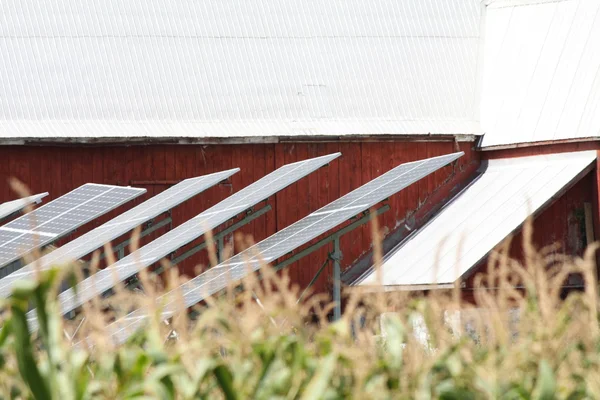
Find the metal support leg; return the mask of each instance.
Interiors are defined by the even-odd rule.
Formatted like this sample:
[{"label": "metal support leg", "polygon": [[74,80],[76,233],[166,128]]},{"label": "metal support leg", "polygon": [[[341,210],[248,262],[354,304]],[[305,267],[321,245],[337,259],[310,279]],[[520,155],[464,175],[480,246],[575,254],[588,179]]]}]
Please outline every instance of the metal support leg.
[{"label": "metal support leg", "polygon": [[[334,319],[338,320],[341,316],[341,265],[342,253],[340,249],[340,245],[339,240],[341,236],[352,231],[357,228],[371,221],[372,217],[370,211],[365,211],[362,216],[345,227],[340,229],[310,246],[292,255],[274,266],[274,270],[278,271],[327,245],[332,242],[334,243],[334,252],[329,254],[329,260],[333,261],[334,268],[333,273],[334,282],[333,283],[333,299],[335,304],[334,313]],[[300,297],[302,299],[307,289],[311,287],[316,281],[319,275],[327,263],[327,261],[317,272],[317,273]],[[390,209],[390,205],[384,205],[375,211],[375,216],[379,216]]]},{"label": "metal support leg", "polygon": [[317,280],[322,272],[329,263],[331,261],[331,257],[328,257],[313,277],[306,288],[303,290],[296,303],[300,303],[303,299],[305,295],[308,291],[314,284]]},{"label": "metal support leg", "polygon": [[[278,271],[325,246],[332,242],[343,235],[352,231],[360,226],[370,222],[372,218],[369,212],[365,212],[363,216],[359,219],[331,234],[312,245],[300,251],[274,266],[275,270]],[[389,205],[385,205],[375,211],[375,215],[378,216],[391,209]]]},{"label": "metal support leg", "polygon": [[224,259],[224,235],[219,235],[217,238],[217,260],[220,264]]},{"label": "metal support leg", "polygon": [[340,242],[338,236],[334,241],[334,251],[332,255],[333,263],[333,298],[335,307],[334,308],[334,321],[340,320],[341,316],[341,267],[340,263],[342,255],[340,248]]}]

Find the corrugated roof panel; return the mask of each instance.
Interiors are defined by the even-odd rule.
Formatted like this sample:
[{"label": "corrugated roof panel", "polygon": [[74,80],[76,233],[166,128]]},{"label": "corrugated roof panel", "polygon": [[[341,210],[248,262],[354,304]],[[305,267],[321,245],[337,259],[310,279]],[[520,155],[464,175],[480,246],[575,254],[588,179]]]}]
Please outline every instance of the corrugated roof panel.
[{"label": "corrugated roof panel", "polygon": [[[522,26],[529,25],[526,39],[523,38],[523,32],[516,30],[507,30],[502,46],[502,52],[508,51],[515,52],[515,58],[521,62],[515,64],[514,60],[504,59],[505,63],[499,66],[500,74],[504,74],[511,86],[511,90],[504,92],[497,107],[494,111],[494,126],[500,131],[515,134],[522,112],[529,106],[526,99],[538,66],[543,45],[548,33],[548,29],[554,18],[555,4],[546,4],[537,8],[526,7],[527,12],[512,13],[510,23]],[[529,104],[534,105],[538,102],[543,103],[543,99],[538,98]],[[500,90],[507,83],[503,80],[499,80]]]},{"label": "corrugated roof panel", "polygon": [[497,7],[489,6],[486,12],[486,21],[481,122],[485,135],[482,142],[482,147],[488,147],[530,142],[593,137],[600,137],[600,121],[590,118],[596,109],[600,95],[598,76],[600,72],[600,17],[600,2],[593,0],[567,0],[558,2],[535,2]]},{"label": "corrugated roof panel", "polygon": [[578,130],[583,132],[592,130],[596,127],[600,126],[600,70],[598,70],[590,89],[590,94],[588,98],[586,107],[578,126]]},{"label": "corrugated roof panel", "polygon": [[[450,284],[468,271],[487,255],[498,244],[524,222],[526,218],[548,203],[569,184],[574,183],[596,158],[596,151],[528,157],[516,159],[492,160],[482,167],[481,175],[442,209],[427,225],[417,231],[386,256],[382,268],[383,284],[387,286],[398,286]],[[377,284],[376,274],[370,269],[355,283],[364,286]]]},{"label": "corrugated roof panel", "polygon": [[[509,127],[510,131],[506,131],[512,141],[530,140],[531,136],[536,141],[536,128],[540,122],[540,115],[547,102],[547,92],[555,76],[556,69],[547,66],[556,66],[560,59],[563,48],[577,8],[573,2],[555,3],[556,8],[554,12],[546,35],[543,42],[537,44],[539,57],[536,61],[536,66],[531,77],[525,98],[521,105],[522,109],[517,120],[511,121],[513,125]],[[542,136],[539,140],[544,140]]]},{"label": "corrugated roof panel", "polygon": [[[415,126],[427,125],[432,129],[410,133],[445,133],[444,123],[476,125],[476,84],[481,8],[479,0],[421,0],[366,2],[359,0],[336,0],[323,3],[315,0],[256,1],[228,0],[191,1],[136,0],[123,3],[116,0],[79,2],[72,0],[43,2],[8,0],[0,3],[0,121],[19,125],[23,132],[0,129],[0,137],[82,137],[87,132],[73,132],[69,125],[125,124],[137,132],[144,130],[143,124],[212,124],[224,126],[222,136],[244,136],[243,123],[287,126],[298,122],[311,127],[320,123],[354,124],[355,129],[362,127],[356,121],[409,123]],[[303,134],[285,129],[283,135]],[[128,136],[116,130],[112,136]],[[160,134],[164,130],[154,129],[151,134]],[[37,132],[31,123],[40,123]],[[379,133],[361,130],[360,134]]]},{"label": "corrugated roof panel", "polygon": [[[553,79],[546,94],[546,101],[540,115],[534,136],[537,140],[552,139],[558,138],[558,129],[561,119],[565,117],[565,113],[571,106],[568,101],[575,101],[579,106],[577,110],[580,115],[585,104],[579,105],[580,100],[576,97],[587,96],[587,93],[582,93],[587,89],[577,87],[578,77],[584,74],[586,69],[593,66],[585,65],[586,43],[597,40],[591,36],[593,32],[591,29],[600,5],[598,1],[583,0],[579,2],[577,10],[568,34],[567,39],[562,47],[559,62],[551,67],[555,69]],[[571,126],[569,135],[578,135],[575,131],[576,126]],[[600,40],[595,44],[600,46]],[[572,94],[578,94],[574,99]]]},{"label": "corrugated roof panel", "polygon": [[227,37],[344,36],[393,35],[439,36],[477,36],[479,29],[479,1],[433,0],[416,0],[365,2],[361,0],[334,0],[323,3],[317,0],[283,0],[276,2],[265,0],[246,1],[242,0],[212,1],[177,0],[172,2],[160,0],[131,0],[127,2],[89,0],[84,3],[71,0],[51,1],[41,4],[33,0],[5,0],[2,5],[0,34],[4,36],[89,36],[93,35],[134,36],[204,36]]},{"label": "corrugated roof panel", "polygon": [[[577,70],[573,77],[572,83],[569,90],[561,116],[558,122],[555,138],[569,138],[573,131],[583,134],[585,131],[578,131],[580,121],[588,106],[590,100],[595,101],[594,97],[600,95],[600,93],[592,92],[594,88],[593,84],[600,71],[600,2],[598,1],[597,8],[588,11],[590,12],[596,12],[596,18],[591,21],[592,25],[588,37],[580,38],[584,44],[582,52],[579,59],[573,57],[573,63],[577,59]],[[596,133],[600,135],[600,126]]]}]

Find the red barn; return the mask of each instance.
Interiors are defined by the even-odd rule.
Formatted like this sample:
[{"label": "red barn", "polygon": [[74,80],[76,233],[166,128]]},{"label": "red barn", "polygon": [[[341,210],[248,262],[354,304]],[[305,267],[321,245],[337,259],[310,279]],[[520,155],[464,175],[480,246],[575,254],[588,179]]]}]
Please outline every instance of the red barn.
[{"label": "red barn", "polygon": [[[572,0],[560,2],[501,0],[482,3],[478,0],[375,2],[337,0],[324,4],[306,0],[280,3],[228,1],[124,3],[110,0],[101,2],[48,2],[41,6],[19,1],[2,2],[0,30],[0,203],[14,198],[6,178],[17,177],[34,192],[50,192],[47,202],[87,182],[143,187],[149,191],[134,205],[186,178],[237,167],[242,170],[228,181],[172,209],[172,224],[142,239],[145,244],[286,163],[340,151],[342,157],[268,199],[273,210],[237,230],[261,240],[402,163],[464,150],[465,154],[456,165],[445,167],[387,200],[390,209],[380,217],[390,255],[409,250],[416,264],[386,266],[386,286],[434,284],[422,243],[436,239],[426,233],[454,206],[461,214],[448,221],[466,223],[493,218],[504,228],[465,232],[485,239],[458,269],[470,274],[492,248],[521,225],[527,213],[515,214],[521,204],[470,210],[468,199],[511,199],[524,195],[535,198],[539,244],[557,241],[576,255],[591,238],[585,225],[587,208],[596,222],[598,213],[595,154],[589,152],[562,157],[527,159],[523,156],[596,150],[600,124],[600,74],[598,1]],[[371,227],[365,225],[341,237],[346,283],[368,282]],[[323,248],[288,268],[294,281],[305,288],[326,259],[329,248]],[[526,176],[540,185],[543,196],[527,192],[528,184],[511,180]],[[179,266],[189,275],[204,258],[200,253]],[[316,290],[327,291],[331,286],[331,274],[323,273],[316,283]],[[105,216],[82,228],[81,233],[108,220]],[[447,260],[456,259],[456,245],[448,251]],[[558,183],[550,173],[566,170]],[[502,180],[508,190],[493,187]],[[458,268],[449,260],[446,269]]]},{"label": "red barn", "polygon": [[[527,217],[534,216],[534,242],[539,247],[552,244],[561,246],[557,251],[580,256],[586,246],[598,238],[598,175],[596,162],[600,129],[600,53],[596,50],[600,44],[600,3],[595,1],[573,0],[561,2],[497,0],[488,3],[482,14],[482,45],[480,52],[482,64],[479,120],[483,134],[477,146],[481,166],[467,187],[450,201],[425,225],[409,233],[406,229],[387,241],[388,254],[383,266],[383,283],[391,290],[431,289],[451,286],[460,276],[467,291],[473,284],[472,276],[485,265],[488,253],[512,232],[517,234],[510,254],[521,258],[519,229]],[[346,282],[364,286],[376,283],[369,261],[366,257],[346,274]],[[582,284],[580,280],[566,283],[572,288]]]}]

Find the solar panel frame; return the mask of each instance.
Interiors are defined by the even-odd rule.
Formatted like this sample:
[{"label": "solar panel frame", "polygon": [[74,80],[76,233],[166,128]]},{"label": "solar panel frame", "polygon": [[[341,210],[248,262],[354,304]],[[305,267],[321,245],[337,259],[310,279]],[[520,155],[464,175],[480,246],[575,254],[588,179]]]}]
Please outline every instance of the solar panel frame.
[{"label": "solar panel frame", "polygon": [[[241,212],[249,208],[325,165],[342,154],[334,153],[328,155],[288,164],[281,167],[255,182],[249,185],[188,221],[127,256],[111,266],[84,280],[77,285],[76,290],[68,289],[59,295],[59,300],[63,314],[68,313],[93,297],[112,288],[115,277],[122,281],[134,275],[142,269],[149,266],[232,218]],[[31,313],[30,328],[37,329],[34,313]]]},{"label": "solar panel frame", "polygon": [[29,252],[52,242],[96,218],[145,193],[147,189],[87,183],[66,194],[0,227],[0,231],[4,238],[0,245],[0,269],[20,259]]},{"label": "solar panel frame", "polygon": [[186,179],[154,196],[142,203],[57,249],[24,267],[14,272],[0,280],[0,298],[7,298],[10,294],[13,286],[16,281],[33,277],[36,272],[49,269],[54,266],[62,265],[81,258],[131,230],[143,223],[173,208],[179,204],[215,185],[239,171],[238,168],[228,170],[193,178]]},{"label": "solar panel frame", "polygon": [[[164,307],[160,318],[167,319],[176,312],[178,305],[176,293],[181,293],[186,308],[193,306],[207,297],[227,287],[228,283],[242,279],[250,270],[255,271],[265,264],[279,258],[299,246],[297,242],[307,243],[321,234],[405,188],[411,184],[461,157],[464,153],[460,152],[403,164],[345,195],[251,247],[201,274],[177,288],[159,297],[156,301]],[[111,335],[115,343],[121,343],[144,322],[146,315],[142,309],[138,309],[111,325],[114,329]],[[326,224],[316,225],[332,216],[336,217],[330,219]],[[296,241],[286,244],[291,237],[296,237]],[[407,178],[398,182],[401,177]]]},{"label": "solar panel frame", "polygon": [[35,203],[37,204],[41,202],[43,198],[47,196],[48,192],[42,193],[11,201],[0,204],[0,221],[2,221],[6,218],[22,210],[28,206]]}]

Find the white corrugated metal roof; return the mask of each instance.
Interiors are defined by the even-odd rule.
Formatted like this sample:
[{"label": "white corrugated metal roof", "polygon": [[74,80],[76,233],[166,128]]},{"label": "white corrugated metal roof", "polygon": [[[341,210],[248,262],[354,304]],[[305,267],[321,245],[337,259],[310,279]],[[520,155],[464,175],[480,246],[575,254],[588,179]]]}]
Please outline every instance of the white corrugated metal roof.
[{"label": "white corrugated metal roof", "polygon": [[514,0],[505,0],[492,3],[486,10],[485,23],[484,69],[481,110],[481,126],[485,133],[481,145],[485,147],[508,145],[519,143],[600,137],[600,0],[531,1],[527,4]]},{"label": "white corrugated metal roof", "polygon": [[415,0],[393,1],[336,0],[323,2],[315,0],[254,1],[236,0],[130,0],[50,1],[8,0],[0,2],[0,122],[0,138],[28,137],[145,136],[243,136],[347,133],[358,134],[445,133],[477,127],[477,77],[481,6],[479,0]]},{"label": "white corrugated metal roof", "polygon": [[[417,231],[386,256],[382,267],[383,285],[388,286],[399,286],[443,284],[451,284],[486,256],[490,251],[524,222],[526,218],[548,203],[568,185],[575,182],[596,159],[596,151],[496,160],[491,160],[478,178],[451,201],[425,226]],[[376,274],[370,269],[355,283],[363,286],[377,284]]]}]

